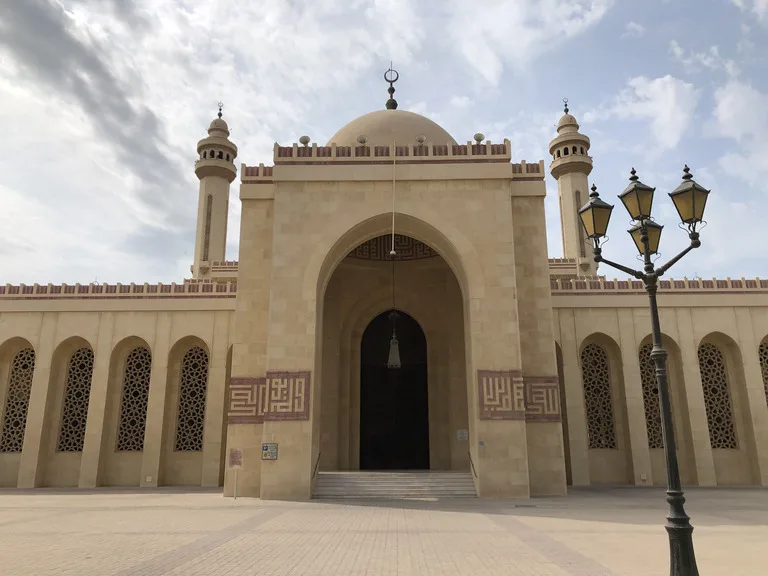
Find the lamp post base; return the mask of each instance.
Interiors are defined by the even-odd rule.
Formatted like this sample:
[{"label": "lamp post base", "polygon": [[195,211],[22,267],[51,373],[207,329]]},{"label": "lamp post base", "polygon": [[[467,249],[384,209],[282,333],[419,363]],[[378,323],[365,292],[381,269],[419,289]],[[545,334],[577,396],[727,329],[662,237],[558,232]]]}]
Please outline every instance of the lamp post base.
[{"label": "lamp post base", "polygon": [[667,518],[668,522],[665,527],[668,533],[670,548],[670,576],[699,576],[695,556],[692,537],[693,528],[690,524],[689,518],[684,509],[685,498],[681,490],[667,490],[667,501],[670,506],[669,514]]}]

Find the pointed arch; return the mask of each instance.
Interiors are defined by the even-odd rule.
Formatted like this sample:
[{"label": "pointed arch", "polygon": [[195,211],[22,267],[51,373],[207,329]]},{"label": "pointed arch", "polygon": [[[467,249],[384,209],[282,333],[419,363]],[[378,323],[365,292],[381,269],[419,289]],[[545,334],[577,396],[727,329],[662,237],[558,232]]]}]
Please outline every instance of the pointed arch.
[{"label": "pointed arch", "polygon": [[[666,334],[662,334],[662,344],[667,353],[667,378],[681,480],[684,485],[696,485],[697,481],[690,417],[687,409],[688,403],[680,350],[676,341]],[[663,448],[663,438],[661,434],[661,415],[655,371],[655,366],[650,356],[653,337],[649,334],[641,340],[638,351],[645,416],[654,485],[666,485],[666,463]]]},{"label": "pointed arch", "polygon": [[758,352],[765,395],[767,405],[768,403],[768,336],[766,336],[759,345]]},{"label": "pointed arch", "polygon": [[756,442],[750,418],[744,416],[748,413],[748,401],[742,356],[738,344],[730,337],[720,332],[714,332],[705,336],[700,342],[698,348],[698,358],[710,441],[715,467],[716,483],[723,485],[753,484],[758,479]]},{"label": "pointed arch", "polygon": [[145,340],[136,336],[130,336],[120,341],[113,349],[111,355],[107,394],[107,404],[105,418],[105,438],[102,444],[98,485],[113,486],[138,486],[140,481],[147,413],[150,378],[153,358],[150,346]]},{"label": "pointed arch", "polygon": [[32,380],[35,364],[35,351],[31,343],[26,339],[15,337],[4,342],[0,347],[0,487],[16,487],[27,418]]},{"label": "pointed arch", "polygon": [[588,448],[590,476],[592,484],[623,484],[630,483],[633,477],[632,458],[629,439],[628,424],[622,370],[621,350],[614,339],[604,333],[593,333],[583,340],[579,355],[581,368],[587,424]]},{"label": "pointed arch", "polygon": [[187,336],[175,342],[169,353],[167,379],[160,483],[167,485],[176,485],[199,486],[202,482],[204,427],[207,400],[210,363],[210,353],[208,344],[197,336]]},{"label": "pointed arch", "polygon": [[41,450],[46,456],[40,462],[43,486],[68,487],[77,486],[83,449],[94,362],[94,354],[91,344],[83,337],[75,336],[66,339],[59,343],[52,356],[48,390],[48,402],[46,407],[44,431],[47,436],[41,446]]}]

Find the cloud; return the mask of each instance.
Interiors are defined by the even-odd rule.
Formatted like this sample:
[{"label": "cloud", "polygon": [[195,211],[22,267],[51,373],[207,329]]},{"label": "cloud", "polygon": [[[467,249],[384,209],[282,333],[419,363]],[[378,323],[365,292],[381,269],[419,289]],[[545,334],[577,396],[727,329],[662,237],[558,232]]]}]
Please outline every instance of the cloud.
[{"label": "cloud", "polygon": [[715,71],[723,70],[731,77],[739,76],[740,71],[738,66],[734,60],[724,58],[720,55],[718,46],[712,46],[705,52],[695,52],[691,51],[687,54],[677,41],[673,40],[670,43],[670,51],[673,56],[678,62],[682,63],[687,72],[698,72],[704,69]]},{"label": "cloud", "polygon": [[676,148],[681,139],[690,126],[699,97],[698,93],[693,85],[670,75],[652,79],[642,76],[629,79],[628,87],[624,89],[607,105],[586,113],[584,117],[584,122],[594,122],[613,118],[646,121],[650,122],[652,135],[661,150]]},{"label": "cloud", "polygon": [[750,12],[756,16],[760,21],[764,22],[768,21],[768,0],[732,0],[732,3],[738,7],[743,12]]},{"label": "cloud", "polygon": [[564,42],[585,32],[592,26],[601,20],[613,3],[613,0],[479,0],[472,2],[461,0],[448,0],[446,7],[449,14],[448,34],[470,66],[493,86],[498,85],[505,63],[518,68],[524,68],[540,55],[557,47]]},{"label": "cloud", "polygon": [[623,38],[639,38],[643,37],[645,33],[645,29],[642,25],[637,23],[633,21],[631,21],[626,24],[625,28],[625,32],[620,36]]},{"label": "cloud", "polygon": [[460,109],[464,109],[470,107],[474,102],[470,97],[466,96],[454,96],[449,100],[449,105]]},{"label": "cloud", "polygon": [[740,146],[737,152],[728,152],[720,157],[719,164],[723,171],[735,177],[756,185],[763,182],[768,174],[768,165],[765,160],[768,155],[768,94],[761,92],[748,83],[733,80],[716,90],[714,96],[715,104],[712,115],[715,134],[735,141]]},{"label": "cloud", "polygon": [[[16,132],[20,139],[0,145],[0,168],[6,195],[24,199],[13,219],[5,218],[2,231],[46,266],[24,265],[21,259],[3,260],[3,281],[90,281],[93,269],[103,270],[109,281],[143,281],[147,276],[169,282],[190,274],[198,183],[193,171],[196,141],[203,137],[219,99],[225,100],[225,113],[244,160],[270,161],[275,134],[287,139],[307,132],[321,140],[319,105],[345,109],[325,94],[343,94],[375,66],[377,79],[390,58],[407,67],[421,47],[425,33],[413,4],[405,0],[374,0],[350,4],[329,0],[279,2],[221,3],[210,0],[191,3],[168,0],[83,0],[63,3],[57,0],[27,0],[17,3],[0,3],[0,119],[9,135]],[[240,220],[230,216],[229,242],[235,246]],[[231,215],[237,214],[237,185],[232,186]],[[44,207],[53,209],[48,220],[39,219]],[[76,234],[71,242],[60,239]]]}]

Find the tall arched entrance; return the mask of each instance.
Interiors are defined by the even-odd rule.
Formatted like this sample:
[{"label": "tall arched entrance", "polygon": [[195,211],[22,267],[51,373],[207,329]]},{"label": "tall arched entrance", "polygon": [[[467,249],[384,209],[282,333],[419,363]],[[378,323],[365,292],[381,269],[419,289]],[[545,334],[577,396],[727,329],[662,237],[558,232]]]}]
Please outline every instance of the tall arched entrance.
[{"label": "tall arched entrance", "polygon": [[377,315],[366,328],[361,341],[360,408],[360,470],[425,470],[430,469],[427,346],[425,334],[417,322],[409,315],[401,311],[395,312],[394,324],[399,344],[401,367],[390,369],[387,365],[393,328],[392,310]]}]

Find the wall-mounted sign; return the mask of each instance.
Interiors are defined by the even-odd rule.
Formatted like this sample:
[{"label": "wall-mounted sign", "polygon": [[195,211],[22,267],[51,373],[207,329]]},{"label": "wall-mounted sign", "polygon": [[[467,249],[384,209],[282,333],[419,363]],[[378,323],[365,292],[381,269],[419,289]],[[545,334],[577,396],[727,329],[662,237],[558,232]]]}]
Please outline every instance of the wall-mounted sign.
[{"label": "wall-mounted sign", "polygon": [[262,460],[277,460],[278,456],[278,443],[262,443]]},{"label": "wall-mounted sign", "polygon": [[242,449],[233,449],[235,448],[229,450],[228,467],[231,469],[241,469],[243,464],[243,453]]},{"label": "wall-mounted sign", "polygon": [[468,441],[468,430],[458,430],[456,432],[458,442],[459,441]]}]

